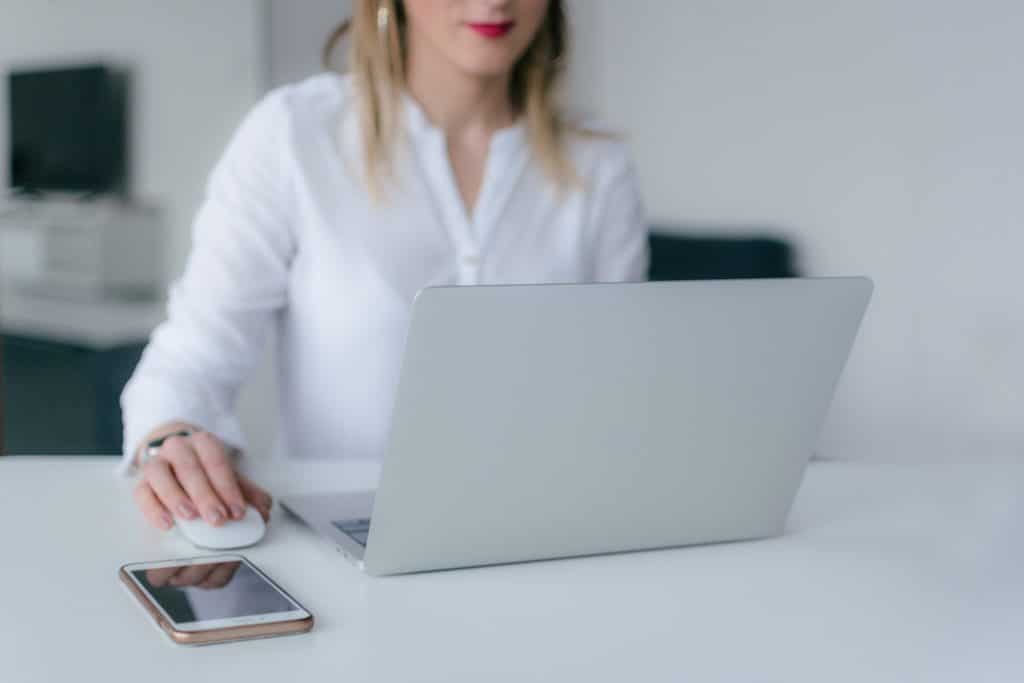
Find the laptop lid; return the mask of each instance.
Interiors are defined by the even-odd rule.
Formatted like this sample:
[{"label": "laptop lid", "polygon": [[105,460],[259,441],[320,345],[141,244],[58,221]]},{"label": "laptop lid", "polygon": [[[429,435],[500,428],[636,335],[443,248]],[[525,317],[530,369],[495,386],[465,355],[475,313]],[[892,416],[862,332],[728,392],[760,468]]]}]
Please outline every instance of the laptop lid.
[{"label": "laptop lid", "polygon": [[369,574],[387,574],[754,538],[780,534],[871,293],[872,283],[865,277],[612,284],[451,287],[426,289],[416,298],[364,562]]}]

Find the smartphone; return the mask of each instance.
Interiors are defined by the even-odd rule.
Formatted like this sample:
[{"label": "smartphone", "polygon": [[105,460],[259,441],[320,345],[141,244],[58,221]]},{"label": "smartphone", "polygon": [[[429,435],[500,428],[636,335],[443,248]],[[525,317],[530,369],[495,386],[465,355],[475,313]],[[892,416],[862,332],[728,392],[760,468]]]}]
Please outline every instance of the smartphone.
[{"label": "smartphone", "polygon": [[308,632],[313,626],[313,615],[242,555],[217,555],[197,558],[128,564],[121,567],[119,573],[120,579],[160,627],[175,642],[186,645],[200,645]]}]

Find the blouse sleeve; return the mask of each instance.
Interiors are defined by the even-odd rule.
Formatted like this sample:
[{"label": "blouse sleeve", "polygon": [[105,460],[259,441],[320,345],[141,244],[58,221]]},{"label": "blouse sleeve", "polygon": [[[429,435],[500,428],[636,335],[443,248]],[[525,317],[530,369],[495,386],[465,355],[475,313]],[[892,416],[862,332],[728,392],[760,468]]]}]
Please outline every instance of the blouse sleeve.
[{"label": "blouse sleeve", "polygon": [[239,448],[246,446],[235,409],[240,388],[259,358],[276,312],[287,304],[289,271],[295,248],[293,231],[291,177],[287,163],[288,118],[282,91],[276,91],[259,103],[243,121],[209,178],[204,200],[193,223],[192,247],[184,273],[170,288],[166,321],[156,328],[134,373],[121,395],[124,430],[122,472],[130,471],[135,449],[150,430],[165,422],[184,419],[218,435],[225,442]]},{"label": "blouse sleeve", "polygon": [[593,244],[593,280],[597,282],[625,282],[646,280],[649,261],[648,228],[635,169],[624,149],[616,145],[615,155],[605,166],[605,179],[597,184],[595,200]]}]

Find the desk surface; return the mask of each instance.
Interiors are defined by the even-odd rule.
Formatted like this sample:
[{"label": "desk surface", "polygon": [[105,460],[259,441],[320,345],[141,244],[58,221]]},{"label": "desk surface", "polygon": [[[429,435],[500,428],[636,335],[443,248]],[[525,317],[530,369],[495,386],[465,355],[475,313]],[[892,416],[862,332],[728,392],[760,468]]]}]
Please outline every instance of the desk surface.
[{"label": "desk surface", "polygon": [[1024,681],[1024,465],[896,465],[820,463],[809,470],[784,537],[763,541],[376,579],[365,577],[306,529],[277,511],[266,540],[245,553],[315,613],[318,626],[308,635],[192,649],[175,646],[154,628],[117,582],[116,569],[121,563],[200,555],[174,532],[164,534],[146,527],[131,506],[130,481],[114,479],[112,458],[28,458],[0,457],[0,517],[3,521],[4,552],[0,568],[0,680],[7,682],[90,679],[118,681],[283,681],[297,677],[317,681],[788,681]]}]

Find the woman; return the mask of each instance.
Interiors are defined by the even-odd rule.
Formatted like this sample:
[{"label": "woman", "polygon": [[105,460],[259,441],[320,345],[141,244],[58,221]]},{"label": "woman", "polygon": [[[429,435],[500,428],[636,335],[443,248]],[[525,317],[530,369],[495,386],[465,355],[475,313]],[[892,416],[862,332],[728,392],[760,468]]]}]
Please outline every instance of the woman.
[{"label": "woman", "polygon": [[159,529],[171,528],[174,517],[201,517],[214,526],[242,516],[248,501],[268,519],[271,495],[236,470],[232,453],[245,447],[233,407],[241,384],[253,368],[269,332],[276,337],[280,417],[279,448],[293,458],[379,459],[384,447],[402,347],[415,292],[428,285],[641,280],[647,267],[646,231],[633,172],[621,143],[571,126],[558,110],[555,96],[567,49],[565,12],[560,0],[356,0],[350,26],[350,75],[324,74],[270,93],[246,118],[214,171],[194,226],[194,245],[183,277],[171,288],[168,320],[157,329],[122,397],[125,428],[124,467],[142,466],[135,498],[146,518]]}]

